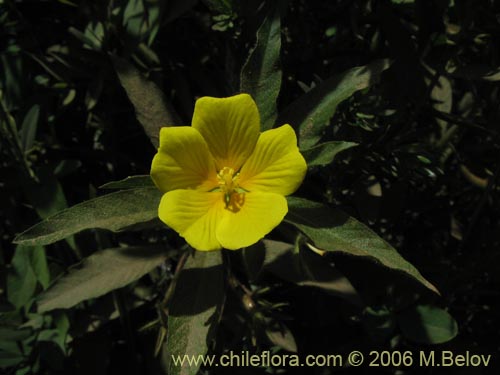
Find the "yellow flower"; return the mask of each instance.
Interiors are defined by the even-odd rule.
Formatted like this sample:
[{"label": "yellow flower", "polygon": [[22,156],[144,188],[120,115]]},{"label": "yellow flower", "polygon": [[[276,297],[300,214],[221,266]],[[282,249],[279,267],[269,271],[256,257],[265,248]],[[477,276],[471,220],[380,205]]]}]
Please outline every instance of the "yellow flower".
[{"label": "yellow flower", "polygon": [[160,129],[160,146],[152,162],[151,175],[156,186],[164,193],[158,209],[159,218],[183,237],[194,249],[207,251],[224,248],[233,250],[252,245],[265,236],[282,221],[288,210],[285,196],[293,193],[303,181],[308,166],[298,149],[296,136],[289,124],[260,133],[260,117],[255,103],[249,95],[241,94],[226,98],[203,97],[196,101],[192,122],[192,126],[168,127]]}]

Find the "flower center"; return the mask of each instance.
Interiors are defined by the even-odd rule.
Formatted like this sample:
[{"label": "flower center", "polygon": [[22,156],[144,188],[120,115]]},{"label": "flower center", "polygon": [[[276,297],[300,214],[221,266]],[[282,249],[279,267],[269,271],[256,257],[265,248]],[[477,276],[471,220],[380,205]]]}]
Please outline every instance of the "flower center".
[{"label": "flower center", "polygon": [[234,169],[229,167],[223,167],[217,174],[217,178],[220,190],[223,194],[223,198],[225,203],[225,208],[235,212],[239,211],[244,201],[244,194],[245,190],[240,188],[238,184],[239,173],[235,173]]}]

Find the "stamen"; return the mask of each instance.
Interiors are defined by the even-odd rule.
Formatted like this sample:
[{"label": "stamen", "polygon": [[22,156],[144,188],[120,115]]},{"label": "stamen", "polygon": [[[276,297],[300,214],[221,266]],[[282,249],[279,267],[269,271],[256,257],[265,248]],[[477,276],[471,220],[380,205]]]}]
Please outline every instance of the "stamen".
[{"label": "stamen", "polygon": [[217,178],[220,190],[224,194],[225,209],[230,205],[232,200],[233,194],[244,194],[239,187],[238,182],[239,177],[239,173],[235,173],[233,168],[227,167],[223,167],[217,174]]}]

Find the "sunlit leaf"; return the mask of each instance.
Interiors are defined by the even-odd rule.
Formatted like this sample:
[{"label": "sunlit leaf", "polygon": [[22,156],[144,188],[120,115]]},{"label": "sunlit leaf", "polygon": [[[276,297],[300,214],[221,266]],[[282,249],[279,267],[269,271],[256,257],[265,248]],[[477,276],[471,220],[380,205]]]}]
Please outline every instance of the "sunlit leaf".
[{"label": "sunlit leaf", "polygon": [[156,188],[140,188],[115,192],[78,204],[51,216],[22,233],[15,238],[14,243],[29,245],[42,245],[49,244],[86,229],[98,228],[117,231],[131,225],[148,221],[156,218],[161,194]]},{"label": "sunlit leaf", "polygon": [[341,211],[318,203],[299,198],[288,197],[289,213],[284,220],[297,228],[310,238],[316,247],[324,251],[339,252],[368,258],[390,269],[401,272],[413,278],[434,292],[439,293],[435,287],[421,275],[419,271],[402,257],[395,249],[365,225]]},{"label": "sunlit leaf", "polygon": [[78,265],[70,269],[68,273],[59,279],[46,291],[39,296],[37,300],[39,312],[44,312],[59,308],[69,308],[83,301],[101,296],[115,289],[123,287],[136,280],[164,262],[169,254],[163,247],[155,247],[150,246],[146,247],[115,248],[98,251],[85,259]]}]

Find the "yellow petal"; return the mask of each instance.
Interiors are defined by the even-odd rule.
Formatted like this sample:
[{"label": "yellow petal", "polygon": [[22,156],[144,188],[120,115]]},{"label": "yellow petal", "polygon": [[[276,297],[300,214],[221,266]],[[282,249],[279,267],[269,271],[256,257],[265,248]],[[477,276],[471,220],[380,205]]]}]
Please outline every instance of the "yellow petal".
[{"label": "yellow petal", "polygon": [[167,127],[161,128],[160,135],[160,146],[158,152],[153,159],[151,170],[151,176],[157,187],[163,192],[165,192],[176,189],[199,188],[207,191],[217,186],[216,175],[216,169],[214,160],[210,153],[207,145],[201,134],[195,129],[191,127],[184,126],[180,127]]},{"label": "yellow petal", "polygon": [[187,242],[190,245],[197,250],[206,251],[216,250],[221,248],[221,244],[216,237],[216,229],[222,217],[224,206],[221,193],[216,193],[204,192],[196,190],[174,190],[164,194],[160,202],[158,214],[160,219],[171,228],[178,232]]},{"label": "yellow petal", "polygon": [[259,136],[260,128],[260,119],[257,107],[252,98],[247,93],[225,98],[202,97],[196,101],[192,122],[192,126],[202,134],[207,143],[210,150],[216,161],[218,170],[226,167],[233,168],[236,172],[252,152]]},{"label": "yellow petal", "polygon": [[251,245],[255,243],[266,235],[282,221],[288,210],[286,198],[278,194],[259,192],[252,192],[243,194],[244,199],[238,210],[230,210],[223,207],[223,216],[217,229],[217,238],[223,247],[229,249],[234,250]]},{"label": "yellow petal", "polygon": [[277,193],[283,195],[287,195],[291,194],[299,187],[303,180],[307,169],[307,165],[303,157],[298,150],[296,136],[294,131],[290,125],[284,125],[280,127],[263,132],[260,136],[254,151],[250,157],[245,163],[241,169],[239,177],[239,185],[243,188],[249,191],[263,191]]}]

